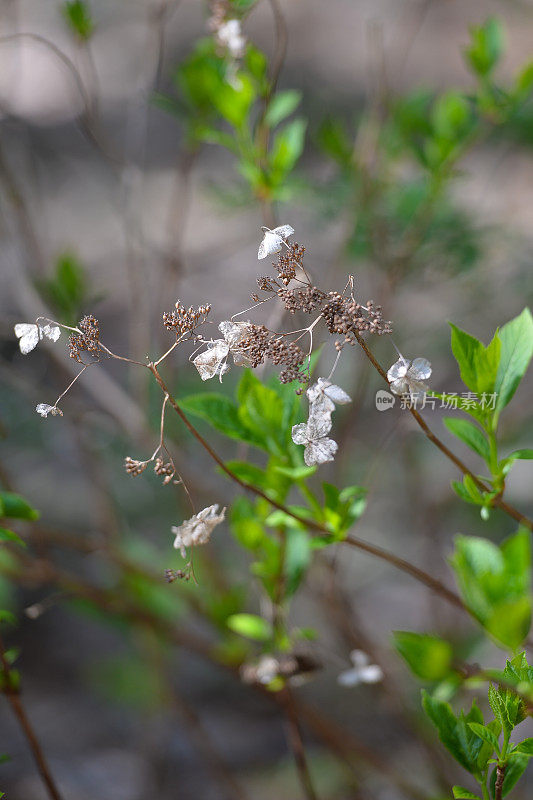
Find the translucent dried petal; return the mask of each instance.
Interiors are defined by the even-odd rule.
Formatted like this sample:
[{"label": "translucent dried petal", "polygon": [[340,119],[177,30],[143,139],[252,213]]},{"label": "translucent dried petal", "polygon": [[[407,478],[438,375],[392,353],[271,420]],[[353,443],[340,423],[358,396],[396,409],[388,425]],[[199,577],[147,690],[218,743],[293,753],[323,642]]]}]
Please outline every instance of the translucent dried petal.
[{"label": "translucent dried petal", "polygon": [[393,393],[397,395],[401,395],[409,391],[409,385],[408,381],[404,378],[400,378],[391,382],[390,384],[390,388]]},{"label": "translucent dried petal", "polygon": [[350,652],[350,658],[354,666],[360,669],[361,668],[366,666],[369,662],[369,657],[367,653],[360,649],[356,649]]},{"label": "translucent dried petal", "polygon": [[416,358],[412,361],[408,371],[408,376],[416,380],[421,381],[428,380],[432,373],[432,368],[430,362],[424,358]]},{"label": "translucent dried petal", "polygon": [[19,340],[20,353],[27,354],[35,348],[41,338],[40,336],[39,327],[34,323],[19,323],[14,326],[15,334]]},{"label": "translucent dried petal", "polygon": [[280,251],[285,240],[295,232],[291,225],[283,225],[277,227],[272,230],[268,229],[264,231],[264,235],[258,251],[258,259],[260,260],[265,258]]},{"label": "translucent dried petal", "polygon": [[311,441],[305,448],[304,453],[304,461],[307,466],[319,465],[333,460],[338,448],[338,444],[333,440],[325,437],[320,439]]},{"label": "translucent dried petal", "polygon": [[350,669],[343,672],[337,678],[339,684],[348,687],[352,687],[362,683],[376,683],[383,679],[383,672],[380,666],[375,664],[369,664],[369,657],[363,650],[355,650],[350,653],[350,658],[354,666]]},{"label": "translucent dried petal", "polygon": [[326,435],[330,431],[332,426],[331,413],[325,412],[317,405],[313,405],[310,410],[310,415],[307,424],[307,432],[309,440],[316,440]]},{"label": "translucent dried petal", "polygon": [[174,548],[180,549],[181,554],[185,559],[186,555],[185,548],[190,546],[206,544],[209,540],[213,529],[224,520],[226,508],[223,508],[219,514],[219,504],[214,504],[204,509],[200,512],[184,522],[179,526],[172,526],[171,531],[175,536]]},{"label": "translucent dried petal", "polygon": [[347,404],[352,402],[351,397],[340,387],[336,385],[330,384],[324,388],[324,393],[326,396],[337,404]]},{"label": "translucent dried petal", "polygon": [[361,682],[369,684],[376,683],[382,680],[384,675],[382,670],[380,666],[376,664],[371,664],[364,667],[360,671],[360,678]]},{"label": "translucent dried petal", "polygon": [[47,417],[50,413],[53,416],[59,415],[63,415],[61,410],[55,406],[52,406],[48,404],[42,403],[37,405],[35,411],[43,417]]},{"label": "translucent dried petal", "polygon": [[409,362],[401,356],[388,370],[387,376],[389,383],[405,377],[407,373],[409,366]]},{"label": "translucent dried petal", "polygon": [[55,343],[59,339],[61,332],[60,328],[56,325],[51,324],[47,324],[43,326],[39,326],[39,330],[42,338],[43,335]]},{"label": "translucent dried petal", "polygon": [[299,445],[307,444],[309,440],[308,432],[307,427],[307,423],[303,423],[292,426],[292,438],[293,442]]},{"label": "translucent dried petal", "polygon": [[361,682],[360,672],[358,668],[353,668],[342,672],[338,675],[337,680],[338,684],[350,688],[356,686]]},{"label": "translucent dried petal", "polygon": [[221,377],[228,368],[224,362],[228,355],[229,351],[229,344],[223,339],[208,343],[208,348],[193,359],[193,361],[203,381],[213,378],[217,375]]}]

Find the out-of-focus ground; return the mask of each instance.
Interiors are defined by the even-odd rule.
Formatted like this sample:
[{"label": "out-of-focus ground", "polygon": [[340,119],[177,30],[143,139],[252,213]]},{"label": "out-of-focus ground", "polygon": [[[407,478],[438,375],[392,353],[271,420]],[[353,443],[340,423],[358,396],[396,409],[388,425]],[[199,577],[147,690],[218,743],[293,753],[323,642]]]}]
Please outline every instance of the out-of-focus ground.
[{"label": "out-of-focus ground", "polygon": [[[141,453],[139,409],[88,373],[65,403],[65,418],[41,420],[33,412],[36,402],[52,402],[66,382],[66,374],[47,351],[22,358],[11,338],[12,323],[38,315],[40,303],[26,279],[48,275],[59,252],[72,249],[85,267],[96,302],[92,308],[113,346],[142,360],[150,348],[160,349],[159,315],[180,297],[187,305],[210,300],[217,320],[246,305],[255,285],[260,214],[256,208],[224,208],[213,188],[235,180],[229,157],[214,148],[203,150],[192,172],[186,216],[178,198],[185,189],[177,175],[180,129],[176,120],[146,101],[153,85],[157,43],[145,1],[101,0],[90,4],[98,24],[93,43],[101,117],[108,142],[129,155],[130,167],[119,174],[84,138],[75,122],[80,106],[72,80],[50,52],[37,41],[0,42],[0,140],[6,165],[20,188],[38,245],[29,244],[24,221],[6,209],[0,225],[2,464],[17,489],[42,511],[42,521],[80,535],[97,533],[109,517],[127,531],[169,547],[169,567],[174,562],[169,527],[178,517],[173,490],[123,474],[122,457]],[[184,718],[112,702],[98,689],[97,664],[128,651],[114,630],[54,604],[39,620],[22,619],[16,638],[27,706],[67,800],[225,797],[191,743]],[[376,59],[383,59],[392,92],[417,87],[464,87],[470,80],[461,56],[469,27],[496,13],[505,19],[509,42],[502,73],[511,75],[532,55],[533,5],[527,2],[280,0],[291,37],[281,85],[303,89],[305,111],[315,124],[325,113],[360,109],[368,96]],[[490,236],[478,267],[460,275],[435,274],[430,263],[417,281],[399,287],[391,300],[396,342],[406,353],[431,358],[435,389],[457,392],[460,382],[449,351],[448,318],[484,339],[531,300],[533,165],[530,150],[506,141],[474,151],[454,185],[457,201]],[[343,485],[370,482],[370,505],[357,530],[359,536],[380,544],[451,581],[445,562],[456,532],[501,537],[513,529],[500,514],[484,527],[475,509],[463,508],[448,489],[453,470],[397,409],[383,416],[373,408],[377,380],[372,375],[359,415],[351,422],[336,473]],[[254,800],[300,798],[277,710],[220,671],[181,651],[172,664],[172,677],[197,712],[223,757]],[[391,699],[374,687],[343,689],[335,683],[349,650],[331,634],[312,582],[324,585],[328,578],[318,569],[294,612],[294,623],[319,627],[326,667],[301,695],[340,720],[390,762],[422,782],[431,769],[423,753],[404,735]],[[337,573],[369,638],[416,708],[419,689],[390,649],[390,630],[438,626],[442,633],[456,631],[460,617],[406,577],[356,551],[343,552]],[[319,200],[301,195],[281,215],[294,225],[316,275],[336,261],[337,284],[353,269],[363,297],[374,290],[373,265],[336,259],[342,224],[323,220]],[[55,2],[2,2],[0,28],[3,37],[19,31],[39,33],[70,54],[84,75],[87,68],[64,27]],[[0,752],[9,752],[12,761],[0,766],[0,788],[9,800],[41,800],[45,795],[6,703],[0,707]],[[204,31],[204,3],[182,0],[166,26],[160,88],[169,88],[171,70]],[[401,794],[371,774],[361,793],[311,740],[321,797],[396,800]],[[180,434],[188,470],[201,500],[231,502],[231,490]],[[520,388],[504,431],[512,445],[521,430],[520,447],[531,446],[531,381]],[[527,462],[517,464],[508,488],[510,499],[525,512],[533,506],[531,467]],[[246,34],[271,53],[272,22],[268,4],[263,1],[246,24]],[[220,564],[247,583],[246,567],[224,529],[212,544]],[[342,360],[337,382],[355,392],[363,367],[355,350]],[[128,371],[111,364],[108,370],[134,403],[145,401],[145,390]],[[174,384],[184,393],[202,390],[185,354]],[[299,169],[319,179],[329,168],[310,147]],[[450,783],[466,781],[443,754],[442,765]],[[86,556],[82,567],[90,578],[102,568],[97,556]],[[20,609],[43,598],[30,590],[17,597]],[[433,427],[448,441],[439,412],[428,412]],[[383,361],[395,359],[390,343],[376,345]],[[503,656],[489,647],[484,655],[496,666]],[[147,316],[153,321],[150,337],[138,330]],[[168,249],[179,258],[178,267],[160,255]],[[383,43],[382,57],[372,47],[377,32]],[[513,798],[528,798],[527,780]]]}]

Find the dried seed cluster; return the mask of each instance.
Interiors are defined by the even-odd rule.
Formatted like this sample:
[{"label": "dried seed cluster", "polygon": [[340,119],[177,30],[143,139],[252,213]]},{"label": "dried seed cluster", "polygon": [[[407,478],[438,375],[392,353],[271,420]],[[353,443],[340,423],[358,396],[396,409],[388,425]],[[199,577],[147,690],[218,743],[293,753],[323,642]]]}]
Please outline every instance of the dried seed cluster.
[{"label": "dried seed cluster", "polygon": [[305,247],[295,242],[288,243],[288,249],[280,250],[277,261],[273,262],[273,266],[277,269],[279,278],[286,287],[296,275],[296,267],[303,268],[303,259],[305,251]]},{"label": "dried seed cluster", "polygon": [[391,333],[391,321],[384,321],[381,306],[375,306],[372,300],[367,301],[366,307],[359,303],[352,297],[346,297],[337,292],[329,292],[327,301],[321,309],[323,318],[330,333],[344,336],[343,340],[336,341],[335,345],[338,351],[348,344],[353,345],[357,342],[356,334],[367,332],[379,335]]},{"label": "dried seed cluster", "polygon": [[271,332],[264,326],[250,324],[247,336],[241,340],[240,347],[254,369],[267,359],[276,365],[281,365],[285,367],[280,374],[279,378],[282,383],[287,383],[297,380],[302,383],[307,382],[308,378],[307,373],[300,370],[305,358],[305,354],[295,342],[286,342],[283,338]]},{"label": "dried seed cluster", "polygon": [[92,315],[85,315],[78,324],[79,333],[72,333],[69,338],[68,343],[70,353],[70,357],[80,363],[84,363],[81,356],[81,352],[87,352],[93,355],[97,355],[100,350],[100,344],[99,340],[100,336],[98,320]]},{"label": "dried seed cluster", "polygon": [[196,310],[192,306],[186,309],[179,299],[175,305],[175,310],[163,313],[163,323],[167,330],[175,332],[177,340],[185,335],[193,332],[196,328],[204,323],[211,310],[211,304],[200,305]]},{"label": "dried seed cluster", "polygon": [[276,292],[284,304],[286,309],[289,313],[294,314],[298,311],[310,314],[321,308],[327,299],[327,294],[315,286],[306,286],[305,288],[285,289],[280,289]]},{"label": "dried seed cluster", "polygon": [[227,13],[228,13],[230,6],[229,0],[211,0],[210,4],[210,14],[207,23],[209,29],[214,32],[218,31],[225,21]]},{"label": "dried seed cluster", "polygon": [[133,477],[136,477],[142,474],[147,467],[149,461],[142,461],[133,459],[129,456],[127,456],[124,461],[124,466],[127,473]]},{"label": "dried seed cluster", "polygon": [[163,483],[165,485],[171,482],[176,472],[175,466],[171,460],[166,462],[159,456],[155,459],[154,470],[155,474],[164,478]]}]

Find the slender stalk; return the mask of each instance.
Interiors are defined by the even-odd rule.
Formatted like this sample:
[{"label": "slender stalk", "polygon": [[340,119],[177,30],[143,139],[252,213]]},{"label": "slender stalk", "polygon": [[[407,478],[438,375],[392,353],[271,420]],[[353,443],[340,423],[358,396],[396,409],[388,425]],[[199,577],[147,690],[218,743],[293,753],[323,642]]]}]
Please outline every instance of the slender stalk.
[{"label": "slender stalk", "polygon": [[[325,526],[315,521],[301,516],[269,496],[259,488],[241,479],[231,471],[186,416],[163,380],[154,363],[149,363],[148,367],[153,374],[162,391],[169,397],[168,401],[190,432],[229,478],[244,489],[266,500],[274,507],[319,533],[331,536],[331,531]],[[376,545],[372,544],[353,536],[348,536],[343,542],[371,554],[405,572],[424,584],[454,605],[460,608],[465,608],[459,596],[445,586],[437,579],[405,560]]]},{"label": "slender stalk", "polygon": [[310,774],[300,728],[297,711],[290,687],[287,685],[279,694],[279,701],[284,711],[288,726],[288,737],[300,781],[306,800],[318,800],[318,796],[314,788]]},{"label": "slender stalk", "polygon": [[54,781],[40,744],[19,697],[18,690],[13,687],[10,676],[10,667],[6,657],[6,652],[3,640],[0,635],[0,663],[4,679],[4,692],[17,719],[30,748],[38,770],[51,800],[62,800],[62,797]]}]

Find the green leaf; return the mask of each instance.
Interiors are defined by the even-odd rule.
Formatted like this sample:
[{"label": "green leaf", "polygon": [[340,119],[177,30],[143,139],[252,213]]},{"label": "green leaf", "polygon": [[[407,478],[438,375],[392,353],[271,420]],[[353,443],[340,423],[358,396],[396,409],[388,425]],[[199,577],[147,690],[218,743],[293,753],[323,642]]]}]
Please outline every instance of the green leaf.
[{"label": "green leaf", "polygon": [[212,97],[212,101],[222,117],[236,129],[242,129],[245,124],[253,102],[256,96],[256,92],[253,84],[250,78],[240,71],[235,78],[235,86],[225,80],[221,82],[216,92]]},{"label": "green leaf", "polygon": [[518,744],[513,752],[517,752],[524,755],[533,756],[533,738],[529,737]]},{"label": "green leaf", "polygon": [[468,723],[471,730],[479,737],[485,741],[491,746],[493,751],[499,754],[500,750],[498,740],[494,733],[487,727],[479,723],[473,722]]},{"label": "green leaf", "polygon": [[442,680],[449,675],[452,665],[452,659],[453,655],[451,645],[443,639],[426,634],[421,634],[405,631],[395,631],[393,634],[395,647],[408,664],[414,674],[423,680],[434,681]]},{"label": "green leaf", "polygon": [[94,26],[87,3],[82,0],[67,0],[63,4],[61,9],[64,18],[71,30],[83,41],[87,41],[93,32]]},{"label": "green leaf", "polygon": [[500,547],[484,538],[459,536],[455,540],[455,551],[451,561],[462,597],[470,611],[497,641],[512,649],[517,648],[527,635],[530,626],[531,608],[530,586],[531,578],[531,548],[529,531],[522,529],[504,541]]},{"label": "green leaf", "polygon": [[0,517],[21,519],[30,520],[36,520],[39,516],[39,512],[34,509],[18,494],[10,492],[0,492]]},{"label": "green leaf", "polygon": [[15,543],[23,547],[27,546],[26,542],[17,535],[17,534],[10,530],[4,528],[0,528],[0,541],[10,541]]},{"label": "green leaf", "polygon": [[533,318],[529,309],[525,308],[520,315],[503,326],[498,333],[501,341],[501,356],[494,389],[498,394],[496,402],[496,411],[500,412],[511,400],[522,378],[526,372],[533,354]]},{"label": "green leaf", "polygon": [[467,789],[458,785],[453,785],[452,789],[454,800],[481,800],[481,798]]},{"label": "green leaf", "polygon": [[440,740],[459,763],[468,771],[475,775],[478,771],[477,760],[484,742],[467,725],[471,722],[483,722],[482,716],[474,701],[470,712],[466,716],[462,713],[456,718],[449,704],[434,697],[423,691],[422,696],[422,703],[425,711],[438,730]]},{"label": "green leaf", "polygon": [[319,146],[324,152],[341,165],[346,167],[350,165],[352,159],[353,149],[353,145],[343,124],[338,119],[328,118],[320,126],[317,135],[317,142]]},{"label": "green leaf", "polygon": [[286,585],[285,589],[287,597],[293,595],[299,586],[303,578],[310,563],[312,552],[308,534],[300,528],[287,529],[284,565],[284,571],[286,578]]},{"label": "green leaf", "polygon": [[442,420],[450,432],[466,444],[486,461],[490,460],[490,446],[485,436],[479,428],[465,419],[459,418],[446,417]]},{"label": "green leaf", "polygon": [[6,623],[15,626],[17,623],[16,617],[10,612],[6,610],[0,609],[0,623]]},{"label": "green leaf", "polygon": [[461,93],[451,90],[443,94],[437,99],[432,112],[432,120],[435,132],[438,136],[455,143],[467,133],[471,126],[472,116],[469,104],[465,97]]},{"label": "green leaf", "polygon": [[256,550],[264,539],[266,534],[255,507],[247,497],[239,497],[232,503],[229,515],[231,530],[233,534],[243,547],[252,550]]},{"label": "green leaf", "polygon": [[467,62],[478,76],[483,77],[488,76],[493,70],[497,64],[504,50],[504,35],[503,28],[499,20],[490,17],[484,24],[478,27],[473,27],[470,29],[471,39],[471,43],[465,50],[465,55]]},{"label": "green leaf", "polygon": [[495,392],[495,384],[500,358],[501,343],[497,332],[493,338],[490,344],[486,347],[477,339],[449,322],[452,332],[451,343],[454,356],[459,366],[462,380],[469,389],[479,395]]},{"label": "green leaf", "polygon": [[245,370],[238,386],[238,398],[239,402],[238,415],[241,422],[246,428],[254,432],[256,439],[266,451],[275,456],[286,457],[286,450],[290,436],[290,429],[284,427],[284,410],[283,405],[276,391],[269,387],[262,384],[250,370]]},{"label": "green leaf", "polygon": [[248,638],[259,641],[267,641],[272,637],[273,633],[272,625],[266,620],[256,615],[244,613],[231,615],[227,620],[227,625],[232,631]]},{"label": "green leaf", "polygon": [[240,418],[238,408],[226,395],[205,392],[201,394],[187,396],[179,399],[179,403],[183,410],[208,422],[214,428],[230,438],[256,445],[260,443],[254,431],[244,424]]},{"label": "green leaf", "polygon": [[295,111],[301,101],[302,95],[300,91],[290,89],[279,92],[273,97],[268,106],[265,116],[265,122],[270,128],[274,127]]},{"label": "green leaf", "polygon": [[294,166],[303,152],[304,143],[307,124],[305,120],[301,118],[297,118],[288,124],[274,136],[270,160],[270,165],[273,171],[277,174],[278,178],[284,177]]}]

